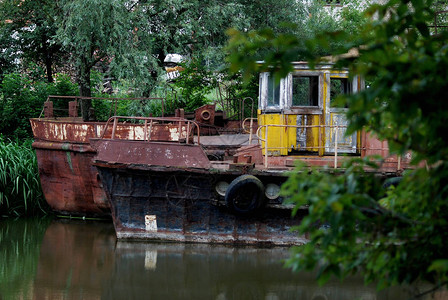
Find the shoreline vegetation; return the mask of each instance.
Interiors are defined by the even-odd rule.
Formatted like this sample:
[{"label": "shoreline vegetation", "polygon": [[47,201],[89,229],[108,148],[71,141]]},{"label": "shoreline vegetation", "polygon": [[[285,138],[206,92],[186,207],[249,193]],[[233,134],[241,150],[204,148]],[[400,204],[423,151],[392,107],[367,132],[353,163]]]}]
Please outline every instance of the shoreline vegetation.
[{"label": "shoreline vegetation", "polygon": [[41,216],[49,213],[49,209],[43,196],[39,178],[37,160],[35,153],[31,146],[32,140],[28,139],[23,141],[16,140],[12,141],[0,135],[0,217],[12,217]]}]

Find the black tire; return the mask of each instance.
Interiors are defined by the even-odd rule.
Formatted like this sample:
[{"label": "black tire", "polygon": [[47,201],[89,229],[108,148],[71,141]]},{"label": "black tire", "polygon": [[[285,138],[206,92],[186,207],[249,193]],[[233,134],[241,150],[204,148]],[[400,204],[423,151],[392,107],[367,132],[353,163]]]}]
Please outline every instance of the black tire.
[{"label": "black tire", "polygon": [[252,175],[241,175],[232,181],[228,187],[226,192],[225,197],[226,204],[229,209],[235,213],[240,214],[248,214],[256,211],[263,207],[265,203],[264,192],[264,187],[261,181],[256,177]]},{"label": "black tire", "polygon": [[390,187],[391,186],[397,187],[400,183],[402,181],[402,177],[392,177],[387,179],[386,179],[383,184],[383,188],[386,189]]}]

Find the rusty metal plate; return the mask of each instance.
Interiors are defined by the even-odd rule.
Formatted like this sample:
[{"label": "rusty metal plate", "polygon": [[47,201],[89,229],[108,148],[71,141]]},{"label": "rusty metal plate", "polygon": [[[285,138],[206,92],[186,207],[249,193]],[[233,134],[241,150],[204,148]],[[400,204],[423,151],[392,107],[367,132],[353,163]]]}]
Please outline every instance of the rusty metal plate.
[{"label": "rusty metal plate", "polygon": [[[89,138],[97,138],[101,136],[107,123],[103,122],[82,122],[80,118],[39,119],[30,119],[31,126],[35,140],[62,142],[82,143],[89,144]],[[185,137],[179,132],[186,132],[186,125],[180,126],[173,124],[158,124],[153,124],[151,130],[151,139],[158,141],[177,141]],[[144,124],[123,123],[118,123],[115,132],[115,138],[120,139],[143,140],[145,128]],[[103,138],[110,138],[112,134],[112,126],[108,126]]]},{"label": "rusty metal plate", "polygon": [[92,161],[94,153],[90,152],[76,152],[60,149],[54,149],[35,148],[38,163],[39,173],[42,188],[45,199],[53,211],[60,214],[64,214],[101,217],[110,216],[109,204],[100,182],[96,168],[92,165]]},{"label": "rusty metal plate", "polygon": [[198,145],[162,142],[133,141],[113,140],[102,140],[92,139],[91,143],[93,147],[97,152],[95,159],[97,161],[109,163],[128,164],[151,166],[176,167],[181,168],[197,168],[210,169],[210,162],[202,148]]}]

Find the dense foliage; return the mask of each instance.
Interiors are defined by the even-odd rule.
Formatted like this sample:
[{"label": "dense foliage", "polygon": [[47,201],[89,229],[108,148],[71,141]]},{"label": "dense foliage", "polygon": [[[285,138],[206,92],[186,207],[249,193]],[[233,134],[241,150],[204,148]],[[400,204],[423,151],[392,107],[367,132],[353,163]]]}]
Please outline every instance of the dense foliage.
[{"label": "dense foliage", "polygon": [[44,200],[40,184],[36,155],[31,147],[30,140],[24,143],[7,141],[4,137],[0,135],[0,216],[28,216],[42,214],[48,211],[47,206]]},{"label": "dense foliage", "polygon": [[20,139],[32,137],[32,134],[29,119],[35,117],[39,117],[43,107],[43,104],[49,95],[76,95],[77,91],[76,85],[71,82],[69,77],[61,74],[57,74],[54,82],[50,83],[40,76],[33,77],[33,73],[29,74],[10,73],[6,75],[0,85],[0,133],[7,137]]},{"label": "dense foliage", "polygon": [[[437,287],[448,284],[448,209],[448,162],[448,142],[444,135],[447,130],[448,92],[448,33],[440,30],[436,35],[430,26],[434,19],[433,1],[429,0],[392,0],[383,5],[374,4],[367,11],[367,15],[373,19],[357,30],[355,36],[349,31],[341,30],[318,35],[315,39],[307,41],[305,51],[299,37],[291,35],[267,35],[263,32],[255,32],[248,36],[238,32],[233,32],[232,46],[242,50],[263,47],[271,48],[265,64],[260,68],[271,68],[280,78],[290,70],[289,61],[298,56],[309,58],[312,64],[318,60],[317,54],[322,50],[339,58],[335,67],[348,67],[352,73],[360,75],[370,82],[370,87],[358,94],[347,97],[349,127],[347,135],[360,130],[366,130],[388,141],[391,152],[400,155],[412,154],[415,169],[406,172],[397,187],[383,188],[376,178],[364,172],[362,167],[372,162],[356,161],[347,166],[347,171],[339,176],[320,170],[307,171],[302,168],[292,175],[283,188],[283,194],[298,206],[309,204],[309,214],[298,229],[300,234],[309,234],[311,243],[295,249],[288,264],[297,270],[317,268],[320,281],[324,282],[333,274],[342,278],[359,271],[364,274],[366,281],[377,281],[380,286],[414,282],[421,279],[431,282]],[[244,52],[230,57],[236,67],[247,66],[246,71],[251,72],[258,66]],[[338,55],[350,51],[349,55]]]},{"label": "dense foliage", "polygon": [[[227,69],[217,72],[210,71],[202,62],[201,58],[197,58],[182,64],[183,69],[178,76],[171,84],[178,93],[176,107],[183,108],[187,111],[191,111],[205,104],[212,103],[217,103],[217,109],[223,110],[227,113],[227,117],[237,117],[241,118],[242,102],[245,98],[256,99],[258,95],[258,81],[254,76],[251,82],[245,83],[240,74],[230,75]],[[245,117],[250,116],[252,102],[248,101],[245,109],[247,113]]]},{"label": "dense foliage", "polygon": [[20,60],[25,64],[32,63],[38,63],[45,68],[47,81],[53,82],[54,67],[61,66],[63,59],[67,54],[62,50],[61,45],[54,37],[57,28],[55,23],[58,13],[57,2],[49,0],[29,1],[6,0],[0,2],[0,36],[0,83],[1,81],[1,73],[5,74],[9,71],[18,71]]},{"label": "dense foliage", "polygon": [[[310,6],[304,8],[306,13],[294,23],[281,23],[280,26],[286,30],[279,32],[268,27],[260,29],[247,31],[241,31],[236,28],[232,28],[227,31],[230,39],[226,49],[229,53],[227,59],[231,64],[230,69],[234,72],[242,71],[245,78],[250,78],[255,72],[266,70],[273,70],[274,75],[279,79],[292,70],[290,62],[309,59],[312,57],[332,54],[335,50],[344,45],[341,39],[330,39],[319,34],[327,31],[338,32],[356,37],[351,42],[352,46],[359,45],[360,41],[357,37],[368,19],[362,12],[363,5],[351,0],[352,3],[342,8],[333,10],[330,6],[324,8],[317,2],[311,3]],[[261,60],[264,64],[258,64]],[[312,50],[310,45],[312,42]]]},{"label": "dense foliage", "polygon": [[[273,32],[284,33],[295,31],[279,24],[305,19],[308,14],[327,14],[314,8],[320,7],[316,4],[312,9],[301,3],[293,0],[268,0],[263,2],[249,0],[215,1],[201,1],[197,0],[181,1],[176,0],[164,1],[107,1],[103,0],[45,1],[30,0],[28,1],[6,0],[0,2],[0,19],[7,21],[0,23],[0,63],[4,74],[13,70],[27,70],[29,61],[45,67],[48,81],[52,81],[54,68],[62,61],[66,71],[73,72],[81,96],[92,96],[91,70],[99,69],[108,80],[126,79],[130,84],[130,88],[136,96],[154,96],[155,86],[159,85],[163,74],[163,66],[166,55],[170,53],[177,53],[187,57],[202,56],[208,67],[207,71],[225,68],[223,47],[227,39],[224,29],[232,27],[245,31],[267,27],[273,28]],[[84,120],[93,119],[88,114],[91,101],[86,100],[81,103]],[[301,26],[296,32],[305,31],[305,27]],[[319,26],[320,22],[316,22],[311,26]],[[328,13],[327,20],[333,20]]]}]

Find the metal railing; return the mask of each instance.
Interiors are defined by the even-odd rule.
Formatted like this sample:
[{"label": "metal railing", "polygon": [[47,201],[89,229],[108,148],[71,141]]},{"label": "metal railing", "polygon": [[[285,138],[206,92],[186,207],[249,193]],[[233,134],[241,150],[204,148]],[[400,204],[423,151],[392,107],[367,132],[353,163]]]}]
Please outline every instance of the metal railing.
[{"label": "metal railing", "polygon": [[[109,110],[109,116],[117,115],[118,106],[118,102],[127,100],[136,101],[158,100],[161,104],[161,114],[164,118],[165,110],[165,98],[161,97],[143,97],[139,98],[135,97],[134,98],[116,97],[93,97],[71,96],[66,96],[48,95],[46,102],[59,99],[70,100],[74,103],[74,108],[76,116],[78,115],[79,101],[86,100],[95,100],[110,101],[111,103]],[[70,107],[69,109],[51,108],[51,110],[66,111],[70,111]],[[39,116],[39,120],[44,114],[45,104]]]},{"label": "metal railing", "polygon": [[[334,144],[334,168],[337,169],[338,159],[338,129],[347,128],[347,125],[286,125],[270,124],[268,125],[262,125],[258,127],[256,134],[259,142],[265,142],[264,149],[265,153],[264,158],[264,164],[266,169],[268,166],[268,154],[269,149],[285,149],[290,149],[290,147],[271,147],[269,148],[268,143],[268,137],[269,127],[292,128],[300,128],[304,129],[309,128],[319,128],[319,132],[318,145],[316,146],[305,147],[301,147],[301,149],[324,149],[329,147],[321,144],[322,137],[321,128],[334,128],[335,135]],[[264,140],[260,133],[261,133],[264,127]]]},{"label": "metal railing", "polygon": [[[263,125],[259,126],[256,133],[259,143],[263,142],[265,143],[264,148],[265,153],[264,158],[264,167],[268,169],[268,151],[274,149],[289,149],[292,147],[269,147],[268,142],[268,135],[269,127],[292,128],[300,128],[304,129],[309,128],[319,128],[318,146],[301,147],[301,149],[325,149],[331,147],[321,144],[322,139],[322,135],[321,128],[333,128],[335,133],[334,143],[333,150],[334,161],[333,166],[335,170],[338,166],[338,129],[347,128],[347,125],[286,125],[270,124],[268,125]],[[365,150],[378,150],[383,151],[389,149],[379,148],[375,148],[355,147],[356,151]],[[401,169],[401,162],[402,158],[399,154],[397,157],[397,171]],[[264,130],[265,138],[263,139],[260,133]]]},{"label": "metal railing", "polygon": [[[101,135],[100,138],[103,139],[109,126],[112,122],[112,130],[111,139],[115,139],[116,135],[117,127],[119,123],[119,119],[135,120],[140,121],[144,121],[141,125],[143,126],[144,132],[143,141],[152,141],[152,134],[153,126],[166,124],[167,125],[177,124],[178,129],[179,137],[178,141],[181,142],[182,133],[184,132],[186,144],[189,144],[191,136],[192,143],[194,143],[194,132],[195,126],[197,131],[197,144],[201,143],[200,142],[200,129],[197,123],[193,121],[185,119],[180,118],[158,117],[143,117],[121,116],[113,116],[108,119]],[[182,129],[186,127],[185,131]]]}]

